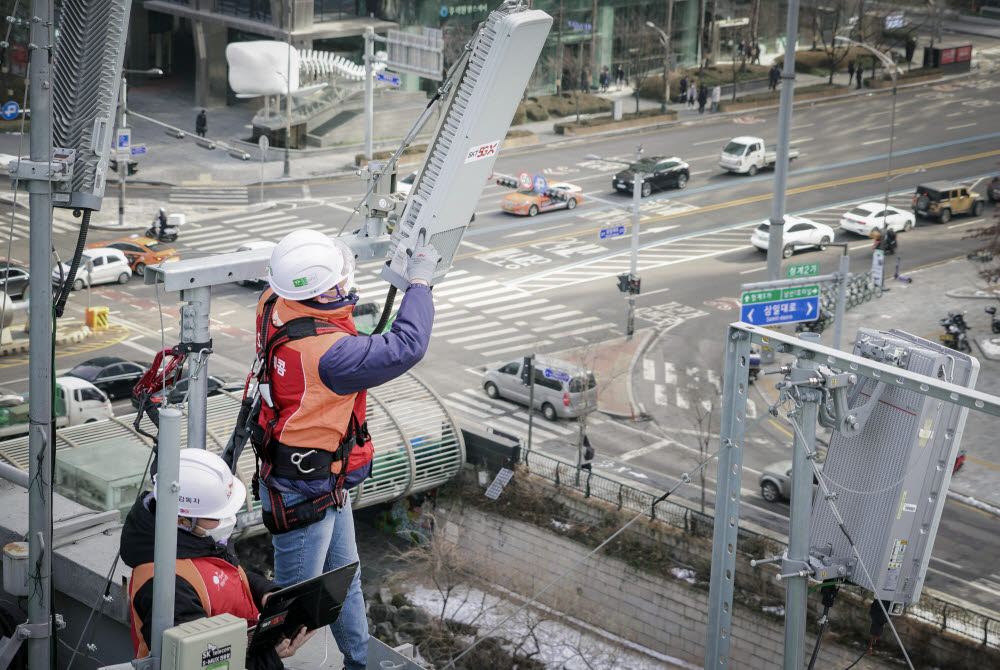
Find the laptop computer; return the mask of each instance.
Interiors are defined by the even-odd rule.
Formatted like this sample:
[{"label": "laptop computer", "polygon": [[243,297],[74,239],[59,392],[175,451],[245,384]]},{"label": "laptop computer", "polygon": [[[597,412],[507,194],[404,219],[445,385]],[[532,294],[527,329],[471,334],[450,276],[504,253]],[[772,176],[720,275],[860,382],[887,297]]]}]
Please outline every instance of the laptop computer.
[{"label": "laptop computer", "polygon": [[261,613],[256,626],[248,632],[249,640],[247,652],[248,657],[281,643],[282,638],[292,638],[302,625],[306,626],[307,630],[319,629],[336,621],[359,564],[354,562],[318,576],[271,593]]}]

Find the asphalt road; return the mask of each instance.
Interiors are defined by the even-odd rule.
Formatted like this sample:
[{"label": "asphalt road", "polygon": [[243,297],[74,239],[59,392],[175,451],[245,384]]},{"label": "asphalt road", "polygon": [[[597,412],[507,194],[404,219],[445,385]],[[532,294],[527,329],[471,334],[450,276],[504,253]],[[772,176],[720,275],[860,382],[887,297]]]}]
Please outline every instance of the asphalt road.
[{"label": "asphalt road", "polygon": [[[576,210],[520,219],[498,211],[503,188],[488,184],[449,278],[435,290],[438,311],[430,351],[417,370],[463,420],[524,435],[526,413],[515,405],[487,400],[478,383],[483,369],[532,351],[556,352],[579,345],[595,346],[624,333],[625,303],[616,287],[615,275],[628,270],[628,238],[600,239],[600,229],[629,222],[629,196],[613,193],[609,181],[620,166],[610,160],[587,160],[588,155],[626,161],[641,142],[645,156],[677,155],[691,163],[692,179],[685,191],[663,191],[643,200],[639,262],[643,293],[638,299],[637,328],[657,328],[661,334],[647,354],[653,364],[636,382],[638,398],[654,420],[635,424],[606,418],[590,422],[589,435],[599,454],[594,469],[662,489],[697,463],[699,430],[677,396],[698,404],[712,397],[704,390],[721,368],[721,339],[726,324],[739,318],[734,308],[741,283],[764,279],[764,255],[748,245],[751,227],[771,214],[772,173],[751,177],[723,174],[717,166],[718,151],[733,136],[749,134],[775,140],[776,114],[767,112],[660,130],[593,139],[570,139],[556,144],[503,152],[494,171],[511,175],[523,170],[578,184],[590,198]],[[791,140],[801,153],[789,177],[787,210],[833,225],[853,203],[882,199],[885,195],[890,96],[884,94],[796,109]],[[974,186],[998,168],[1000,136],[988,110],[1000,99],[1000,78],[967,80],[899,93],[893,159],[892,202],[906,209],[916,183],[940,179],[959,180]],[[183,257],[234,250],[245,239],[277,239],[290,230],[308,225],[334,234],[341,229],[361,192],[359,179],[352,177],[267,186],[265,196],[280,203],[269,210],[222,209],[213,215],[195,193],[156,187],[130,187],[129,196],[158,198],[191,216],[177,246]],[[91,301],[110,306],[115,330],[57,352],[56,369],[63,370],[100,352],[142,361],[178,337],[178,299],[133,281],[126,286],[93,287]],[[1000,586],[993,557],[1000,551],[996,520],[970,508],[948,502],[926,585],[989,607],[995,606]],[[253,290],[228,285],[213,291],[213,375],[242,377],[253,353]],[[779,531],[786,527],[787,505],[764,503],[755,480],[762,466],[790,455],[790,435],[780,421],[762,420],[754,430],[745,457],[744,518]],[[967,253],[973,243],[963,237],[981,220],[957,218],[947,226],[925,221],[899,238],[902,271]],[[573,425],[536,419],[536,446],[569,458],[576,431]],[[27,387],[26,357],[0,358],[2,384],[16,389]],[[853,270],[865,270],[870,260],[870,241],[841,231],[836,238],[849,244]],[[379,301],[386,293],[372,263],[358,272],[363,299]],[[823,272],[835,270],[837,249],[799,253],[790,261],[820,261]],[[74,294],[67,314],[80,320],[87,303],[86,291]],[[232,189],[201,197],[247,201],[257,195]],[[759,417],[770,403],[763,383],[751,398]],[[65,258],[75,241],[69,234],[56,236],[56,248]],[[26,238],[14,237],[13,257],[27,258]],[[701,492],[693,485],[678,493],[697,502]],[[714,483],[714,465],[706,476],[708,504]]]}]

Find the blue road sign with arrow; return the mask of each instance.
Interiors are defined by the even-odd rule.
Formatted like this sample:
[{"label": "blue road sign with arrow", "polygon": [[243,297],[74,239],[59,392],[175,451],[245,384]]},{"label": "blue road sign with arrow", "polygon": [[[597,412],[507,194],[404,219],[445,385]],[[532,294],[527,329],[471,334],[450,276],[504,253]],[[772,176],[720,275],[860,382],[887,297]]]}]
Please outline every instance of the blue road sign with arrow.
[{"label": "blue road sign with arrow", "polygon": [[625,225],[620,225],[618,226],[601,229],[599,236],[601,240],[622,236],[625,234]]},{"label": "blue road sign with arrow", "polygon": [[812,321],[819,317],[819,285],[802,286],[744,292],[741,299],[741,320],[752,325],[764,326]]},{"label": "blue road sign with arrow", "polygon": [[12,100],[4,103],[0,109],[0,114],[4,120],[13,120],[18,116],[20,109],[18,103]]}]

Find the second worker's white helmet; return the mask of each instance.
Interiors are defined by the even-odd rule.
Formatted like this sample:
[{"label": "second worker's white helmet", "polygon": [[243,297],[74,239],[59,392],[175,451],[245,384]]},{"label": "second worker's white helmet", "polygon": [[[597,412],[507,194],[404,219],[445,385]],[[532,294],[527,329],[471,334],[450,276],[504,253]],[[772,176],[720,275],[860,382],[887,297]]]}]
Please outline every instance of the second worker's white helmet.
[{"label": "second worker's white helmet", "polygon": [[343,241],[331,238],[319,231],[303,229],[288,234],[276,245],[271,255],[268,273],[271,288],[281,297],[290,300],[307,300],[331,289],[353,275],[355,264],[354,252]]}]

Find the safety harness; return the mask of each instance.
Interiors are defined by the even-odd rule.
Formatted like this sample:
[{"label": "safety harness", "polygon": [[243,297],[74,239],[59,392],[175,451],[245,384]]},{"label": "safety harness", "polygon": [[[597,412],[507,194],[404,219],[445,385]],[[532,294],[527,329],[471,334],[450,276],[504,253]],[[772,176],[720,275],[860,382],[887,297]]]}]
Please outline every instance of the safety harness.
[{"label": "safety harness", "polygon": [[[275,439],[274,430],[279,420],[279,409],[271,392],[271,364],[275,350],[289,342],[328,333],[343,332],[342,328],[316,317],[299,317],[274,329],[271,318],[278,296],[273,294],[264,302],[260,329],[262,348],[257,363],[257,397],[248,403],[246,391],[238,424],[224,455],[233,467],[243,446],[233,443],[241,438],[244,444],[248,436],[257,460],[251,489],[256,500],[260,500],[260,481],[266,485],[271,510],[262,510],[263,524],[273,534],[282,534],[321,520],[329,508],[341,509],[346,502],[344,483],[348,473],[348,461],[354,446],[363,447],[371,440],[366,421],[357,418],[366,411],[366,391],[357,393],[347,429],[337,449],[332,451],[286,445]],[[332,466],[338,462],[342,463],[330,492],[288,507],[270,479],[274,477],[303,480],[322,480],[332,476]],[[272,418],[262,427],[259,420],[262,401],[271,411]]]}]

